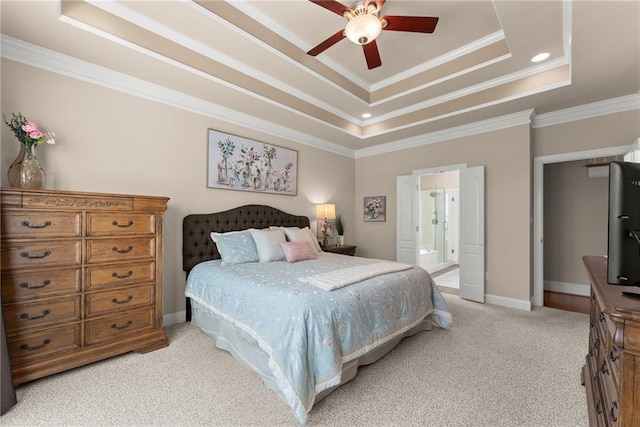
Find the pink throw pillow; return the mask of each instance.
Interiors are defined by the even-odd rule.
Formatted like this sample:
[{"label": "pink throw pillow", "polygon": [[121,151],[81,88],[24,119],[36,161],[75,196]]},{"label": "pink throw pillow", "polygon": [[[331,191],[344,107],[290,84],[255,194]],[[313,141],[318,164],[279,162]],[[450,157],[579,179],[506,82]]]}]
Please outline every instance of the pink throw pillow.
[{"label": "pink throw pillow", "polygon": [[280,245],[285,255],[287,262],[292,263],[305,260],[310,260],[315,258],[315,255],[312,250],[308,242],[304,241],[299,241],[297,242],[280,242]]}]

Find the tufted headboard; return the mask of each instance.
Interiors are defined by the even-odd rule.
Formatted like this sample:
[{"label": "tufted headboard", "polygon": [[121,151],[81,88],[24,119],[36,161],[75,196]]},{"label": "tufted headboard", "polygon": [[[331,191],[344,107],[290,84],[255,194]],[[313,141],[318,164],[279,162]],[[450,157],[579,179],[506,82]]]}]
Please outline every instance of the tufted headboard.
[{"label": "tufted headboard", "polygon": [[210,237],[211,231],[223,232],[243,230],[251,228],[265,228],[271,226],[302,227],[311,226],[308,217],[289,214],[272,207],[264,205],[246,205],[221,212],[206,214],[191,214],[186,216],[183,221],[183,245],[182,249],[183,261],[183,269],[188,274],[193,267],[201,262],[214,259],[219,259],[220,255],[215,244]]},{"label": "tufted headboard", "polygon": [[[209,236],[212,231],[220,232],[237,231],[252,228],[265,228],[270,226],[305,227],[311,226],[308,217],[289,214],[272,207],[264,205],[246,205],[221,212],[206,214],[191,214],[186,216],[183,221],[183,245],[182,249],[183,263],[183,270],[189,273],[194,266],[201,262],[221,258],[215,244]],[[186,321],[191,321],[191,304],[190,299],[186,297]]]}]

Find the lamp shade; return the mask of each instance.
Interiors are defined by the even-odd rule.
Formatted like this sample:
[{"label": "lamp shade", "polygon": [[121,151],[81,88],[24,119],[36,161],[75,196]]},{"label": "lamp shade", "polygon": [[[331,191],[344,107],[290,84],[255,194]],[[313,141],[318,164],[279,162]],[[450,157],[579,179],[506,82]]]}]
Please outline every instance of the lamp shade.
[{"label": "lamp shade", "polygon": [[335,219],[336,216],[335,211],[335,205],[333,204],[321,204],[316,206],[316,218],[319,219]]},{"label": "lamp shade", "polygon": [[375,39],[380,34],[382,27],[380,20],[376,16],[369,14],[363,14],[355,17],[348,22],[345,29],[345,33],[348,39],[357,44],[364,45],[369,43]]}]

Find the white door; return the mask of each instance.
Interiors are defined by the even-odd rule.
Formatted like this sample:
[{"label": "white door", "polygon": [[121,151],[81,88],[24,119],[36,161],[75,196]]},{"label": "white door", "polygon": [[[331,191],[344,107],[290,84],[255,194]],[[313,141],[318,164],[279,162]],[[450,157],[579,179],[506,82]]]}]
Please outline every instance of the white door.
[{"label": "white door", "polygon": [[397,218],[397,244],[396,261],[413,265],[418,265],[418,235],[417,222],[418,206],[417,202],[418,198],[417,176],[397,176],[397,210],[396,214]]},{"label": "white door", "polygon": [[485,303],[485,263],[484,230],[484,165],[460,170],[460,283],[459,296],[462,298]]}]

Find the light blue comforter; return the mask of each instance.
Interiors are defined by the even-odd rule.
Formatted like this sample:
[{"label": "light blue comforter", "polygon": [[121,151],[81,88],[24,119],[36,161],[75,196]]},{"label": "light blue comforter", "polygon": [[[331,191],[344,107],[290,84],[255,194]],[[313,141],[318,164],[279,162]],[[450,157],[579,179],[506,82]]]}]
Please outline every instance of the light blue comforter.
[{"label": "light blue comforter", "polygon": [[188,278],[185,294],[252,337],[269,357],[269,365],[285,397],[300,424],[305,424],[308,412],[312,408],[316,394],[341,382],[342,365],[405,332],[418,324],[430,313],[434,323],[443,328],[449,328],[451,316],[441,295],[426,271],[418,267],[365,280],[336,290],[326,291],[297,279],[335,269],[371,263],[379,260],[324,253],[316,259],[294,263],[280,262],[221,265],[220,260],[204,262],[193,268]]}]

